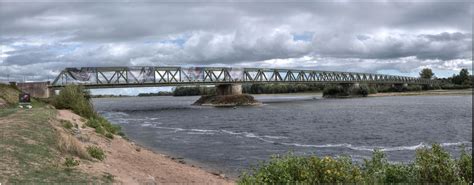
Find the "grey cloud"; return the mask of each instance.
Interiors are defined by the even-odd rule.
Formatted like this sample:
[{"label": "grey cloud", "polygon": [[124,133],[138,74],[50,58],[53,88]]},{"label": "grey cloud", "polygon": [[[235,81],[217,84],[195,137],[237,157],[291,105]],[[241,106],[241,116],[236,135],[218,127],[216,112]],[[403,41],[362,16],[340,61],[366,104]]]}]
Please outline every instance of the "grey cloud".
[{"label": "grey cloud", "polygon": [[[371,71],[385,69],[404,71],[416,69],[426,64],[418,61],[439,61],[435,66],[440,68],[453,69],[462,64],[472,56],[472,17],[469,3],[328,3],[306,2],[227,3],[220,2],[206,3],[156,3],[150,2],[128,3],[26,3],[9,3],[1,2],[0,7],[0,45],[12,47],[16,50],[4,54],[8,55],[0,64],[4,71],[11,69],[9,73],[27,73],[15,70],[22,67],[35,67],[43,77],[52,71],[68,66],[155,65],[261,65],[263,61],[278,59],[301,62],[307,67],[318,66],[329,70],[333,69]],[[13,46],[15,42],[33,42],[26,38],[37,38],[50,43],[37,45]],[[312,33],[311,40],[294,40],[293,35]],[[64,49],[71,43],[77,43],[81,46],[65,53]],[[296,60],[304,57],[313,57],[320,62]],[[183,43],[166,42],[177,37],[183,37]],[[295,67],[301,66],[298,62],[286,62]],[[273,62],[274,67],[287,64]]]},{"label": "grey cloud", "polygon": [[447,60],[459,58],[471,58],[472,43],[471,34],[458,32],[452,33],[443,32],[439,34],[425,34],[417,35],[406,33],[401,34],[397,33],[390,33],[383,36],[369,35],[340,35],[336,34],[319,37],[316,36],[313,42],[315,49],[315,54],[333,57],[353,58],[382,59],[415,56],[421,59],[443,59]]}]

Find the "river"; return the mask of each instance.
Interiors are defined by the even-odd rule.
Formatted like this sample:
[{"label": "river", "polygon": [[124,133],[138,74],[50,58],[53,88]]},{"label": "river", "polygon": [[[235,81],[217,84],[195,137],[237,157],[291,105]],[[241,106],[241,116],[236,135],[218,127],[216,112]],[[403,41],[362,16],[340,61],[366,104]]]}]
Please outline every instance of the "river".
[{"label": "river", "polygon": [[407,162],[414,159],[415,149],[435,143],[439,143],[456,157],[463,146],[472,149],[472,96],[398,96],[343,99],[323,99],[320,94],[287,94],[285,95],[257,95],[256,99],[262,101],[265,105],[253,107],[221,108],[194,106],[190,105],[200,97],[172,97],[168,96],[152,97],[102,98],[92,100],[96,109],[114,124],[119,124],[130,139],[142,145],[159,152],[182,158],[186,161],[227,175],[235,178],[244,170],[275,154],[285,154],[291,152],[297,155],[306,155],[315,154],[321,156],[327,155],[334,156],[349,155],[357,162],[370,157],[374,149],[378,148],[386,153],[390,161],[399,162]]}]

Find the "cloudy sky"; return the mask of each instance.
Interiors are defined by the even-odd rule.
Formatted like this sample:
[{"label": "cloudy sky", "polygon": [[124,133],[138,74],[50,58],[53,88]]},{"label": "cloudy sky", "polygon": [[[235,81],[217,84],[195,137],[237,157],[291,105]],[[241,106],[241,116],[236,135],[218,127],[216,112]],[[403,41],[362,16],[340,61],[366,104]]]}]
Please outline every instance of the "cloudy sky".
[{"label": "cloudy sky", "polygon": [[420,2],[416,3],[396,2],[377,3],[373,2],[285,2],[269,1],[258,3],[247,1],[238,3],[225,1],[204,2],[193,1],[96,3],[92,2],[13,2],[0,0],[0,81],[13,80],[51,80],[65,67],[98,66],[141,66],[145,65],[162,66],[220,66],[298,68],[326,70],[380,73],[411,76],[417,76],[421,68],[428,67],[432,68],[438,77],[446,77],[458,72],[462,68],[468,68],[472,73],[472,42],[473,6],[468,2],[447,3],[443,2]]}]

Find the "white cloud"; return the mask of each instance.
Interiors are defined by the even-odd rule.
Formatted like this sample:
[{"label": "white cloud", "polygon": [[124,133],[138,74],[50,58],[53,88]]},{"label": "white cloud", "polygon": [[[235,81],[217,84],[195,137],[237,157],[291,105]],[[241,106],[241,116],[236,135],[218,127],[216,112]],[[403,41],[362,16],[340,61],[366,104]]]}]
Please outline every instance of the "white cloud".
[{"label": "white cloud", "polygon": [[328,70],[371,72],[384,71],[413,72],[428,66],[436,69],[457,71],[461,68],[472,69],[472,16],[468,4],[456,3],[245,3],[191,3],[187,4],[139,3],[134,4],[110,3],[105,6],[99,3],[6,3],[2,2],[0,14],[0,45],[2,49],[0,56],[0,78],[7,73],[18,76],[31,75],[40,80],[65,67],[94,66],[165,65],[207,65],[286,68],[310,68]]}]

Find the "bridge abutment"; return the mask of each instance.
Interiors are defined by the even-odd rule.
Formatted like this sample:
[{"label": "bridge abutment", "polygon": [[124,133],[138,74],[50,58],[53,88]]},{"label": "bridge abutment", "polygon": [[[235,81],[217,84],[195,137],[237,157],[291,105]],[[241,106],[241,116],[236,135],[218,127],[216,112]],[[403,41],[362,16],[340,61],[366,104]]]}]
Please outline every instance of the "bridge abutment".
[{"label": "bridge abutment", "polygon": [[216,85],[216,94],[219,95],[241,95],[242,93],[242,85],[240,84],[218,84],[220,85]]},{"label": "bridge abutment", "polygon": [[31,82],[17,83],[16,85],[22,92],[29,93],[32,97],[41,98],[47,98],[53,95],[49,87],[50,83],[49,81],[47,82]]}]

